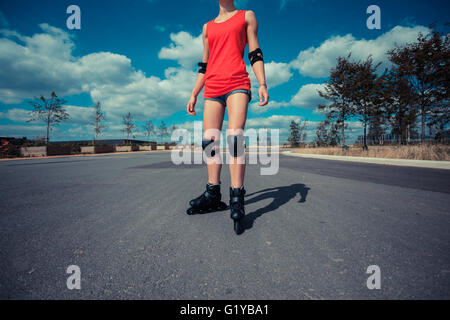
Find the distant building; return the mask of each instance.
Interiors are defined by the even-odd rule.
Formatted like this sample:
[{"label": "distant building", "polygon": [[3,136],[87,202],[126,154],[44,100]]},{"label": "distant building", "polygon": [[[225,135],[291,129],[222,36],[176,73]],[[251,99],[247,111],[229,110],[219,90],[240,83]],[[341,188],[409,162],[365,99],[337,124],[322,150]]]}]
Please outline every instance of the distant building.
[{"label": "distant building", "polygon": [[[95,141],[96,144],[101,145],[117,145],[121,144],[130,143],[138,145],[142,145],[150,143],[156,143],[152,141],[148,141],[129,139],[104,139],[100,140],[100,139]],[[92,143],[93,140],[74,140],[70,141],[52,141],[49,143],[68,143],[73,144],[86,145]]]},{"label": "distant building", "polygon": [[21,145],[29,141],[26,137],[21,138],[9,137],[1,137],[0,135],[0,141],[2,142],[6,141],[10,143],[10,144],[17,145]]}]

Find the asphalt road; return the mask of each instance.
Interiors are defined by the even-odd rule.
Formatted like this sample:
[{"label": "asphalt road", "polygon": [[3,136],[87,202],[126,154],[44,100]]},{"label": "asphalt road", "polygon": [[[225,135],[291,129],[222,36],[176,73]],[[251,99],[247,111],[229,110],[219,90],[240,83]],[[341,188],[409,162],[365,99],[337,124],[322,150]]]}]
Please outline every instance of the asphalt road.
[{"label": "asphalt road", "polygon": [[[245,231],[240,236],[235,235],[228,211],[192,216],[185,215],[188,201],[203,192],[207,174],[202,166],[176,166],[171,163],[169,153],[140,153],[104,156],[39,159],[0,162],[0,262],[0,298],[9,299],[450,299],[450,170],[404,167],[280,156],[280,172],[274,176],[261,176],[258,165],[248,165],[245,185],[247,189]],[[78,265],[81,271],[81,290],[69,290],[66,285],[68,265]],[[369,290],[365,284],[369,275],[365,270],[371,265],[378,265],[381,271],[381,289]],[[229,182],[228,168],[223,168],[223,198],[227,203]]]}]

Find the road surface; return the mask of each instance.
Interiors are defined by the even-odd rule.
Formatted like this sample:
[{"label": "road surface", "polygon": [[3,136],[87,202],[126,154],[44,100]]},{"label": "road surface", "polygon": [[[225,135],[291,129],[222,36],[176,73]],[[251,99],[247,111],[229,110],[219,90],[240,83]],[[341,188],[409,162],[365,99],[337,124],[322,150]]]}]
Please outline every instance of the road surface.
[{"label": "road surface", "polygon": [[[228,211],[192,216],[185,215],[188,201],[203,192],[207,173],[201,165],[173,166],[169,153],[138,153],[102,156],[20,160],[0,162],[0,190],[2,202],[0,212],[0,298],[5,299],[450,299],[450,170],[404,167],[280,156],[280,170],[276,176],[261,176],[258,164],[248,166],[245,185],[247,189],[245,231],[239,236],[235,235]],[[81,290],[68,290],[66,282],[69,276],[66,272],[69,265],[79,266],[81,273]],[[380,268],[381,289],[368,290],[366,269],[373,264]],[[229,182],[228,168],[223,167],[223,198],[227,203]]]}]

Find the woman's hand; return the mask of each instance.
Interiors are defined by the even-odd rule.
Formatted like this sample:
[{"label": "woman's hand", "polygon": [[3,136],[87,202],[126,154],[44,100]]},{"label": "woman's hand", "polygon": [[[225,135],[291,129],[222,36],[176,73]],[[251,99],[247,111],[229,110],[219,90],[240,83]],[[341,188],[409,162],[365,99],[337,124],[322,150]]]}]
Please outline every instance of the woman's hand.
[{"label": "woman's hand", "polygon": [[196,114],[195,109],[195,105],[198,97],[191,95],[190,99],[187,105],[187,113],[193,116],[197,115]]},{"label": "woman's hand", "polygon": [[[260,103],[258,105],[260,106],[264,106],[268,104],[269,99],[269,95],[267,89],[268,88],[264,85],[265,86],[260,86],[259,91],[259,95]],[[263,96],[264,98],[264,103],[263,100]]]}]

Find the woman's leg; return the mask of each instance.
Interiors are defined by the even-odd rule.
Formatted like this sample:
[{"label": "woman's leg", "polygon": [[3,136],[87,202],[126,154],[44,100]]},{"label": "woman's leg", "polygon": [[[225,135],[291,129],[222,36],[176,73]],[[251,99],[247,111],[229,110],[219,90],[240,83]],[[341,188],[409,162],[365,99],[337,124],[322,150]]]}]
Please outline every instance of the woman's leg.
[{"label": "woman's leg", "polygon": [[[243,139],[243,132],[247,116],[248,104],[249,99],[247,93],[238,92],[230,95],[227,100],[228,118],[228,135],[237,135],[241,134]],[[242,155],[238,155],[238,157],[230,157],[230,166],[231,186],[234,188],[239,188],[243,186],[245,171],[245,151]],[[240,149],[238,145],[238,150]]]},{"label": "woman's leg", "polygon": [[[223,123],[225,108],[220,102],[211,100],[205,100],[205,106],[203,114],[203,125],[204,131],[203,140],[213,140],[220,139],[220,134],[217,138],[215,135],[217,131],[221,131]],[[207,160],[208,174],[208,182],[211,184],[220,184],[220,174],[222,165],[218,160],[220,150],[217,150],[215,157]],[[216,129],[214,130],[208,130],[210,129]]]}]

